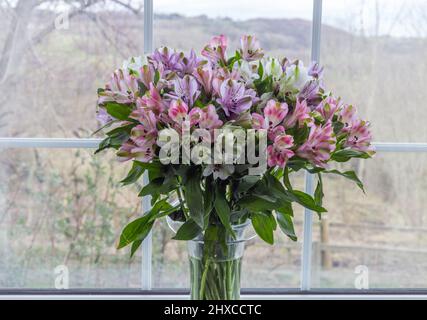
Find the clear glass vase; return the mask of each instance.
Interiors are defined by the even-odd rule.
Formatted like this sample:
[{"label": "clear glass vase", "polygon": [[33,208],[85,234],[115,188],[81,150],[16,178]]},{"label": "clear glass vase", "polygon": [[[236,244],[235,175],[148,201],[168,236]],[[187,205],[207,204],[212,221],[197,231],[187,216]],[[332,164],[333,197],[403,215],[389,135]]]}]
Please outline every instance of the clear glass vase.
[{"label": "clear glass vase", "polygon": [[240,287],[242,260],[246,240],[248,239],[245,235],[245,231],[249,223],[239,225],[233,226],[236,235],[236,239],[227,239],[226,243],[221,243],[218,241],[205,241],[197,239],[188,241],[188,247],[190,266],[190,278],[191,300],[238,300],[240,297]]}]

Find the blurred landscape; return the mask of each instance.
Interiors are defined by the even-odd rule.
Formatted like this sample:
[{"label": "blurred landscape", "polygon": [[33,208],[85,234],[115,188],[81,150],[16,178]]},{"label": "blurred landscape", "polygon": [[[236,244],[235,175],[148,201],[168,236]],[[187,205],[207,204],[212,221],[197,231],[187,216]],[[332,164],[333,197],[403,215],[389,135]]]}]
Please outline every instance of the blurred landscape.
[{"label": "blurred landscape", "polygon": [[[140,253],[130,261],[127,250],[116,251],[114,245],[124,223],[141,214],[135,190],[120,187],[118,181],[125,176],[128,165],[117,163],[112,153],[93,156],[92,149],[4,149],[0,157],[0,288],[48,288],[54,285],[54,268],[62,263],[70,268],[70,287],[124,288],[140,286]],[[47,137],[88,138],[97,127],[95,116],[96,89],[103,86],[112,71],[128,57],[141,54],[143,50],[143,9],[140,1],[68,1],[68,27],[56,28],[55,23],[65,7],[62,1],[0,0],[0,137]],[[427,287],[427,213],[423,201],[427,191],[427,155],[420,153],[379,153],[374,160],[346,164],[356,170],[366,185],[366,196],[349,182],[335,176],[327,177],[325,206],[330,210],[321,222],[316,220],[313,253],[313,283],[318,288],[353,288],[357,265],[366,265],[369,269],[370,286],[380,288],[405,287]],[[410,16],[401,15],[399,23],[412,23],[416,17],[419,36],[397,37],[378,32],[363,33],[363,20],[354,16],[359,32],[324,24],[322,30],[321,62],[325,67],[325,86],[358,107],[363,117],[371,121],[375,142],[427,142],[427,132],[425,108],[427,98],[426,82],[427,78],[427,17],[424,12],[413,9]],[[177,14],[156,14],[154,21],[154,41],[156,47],[164,45],[184,50],[201,49],[212,35],[223,33],[229,36],[232,49],[243,34],[256,34],[268,55],[302,59],[307,66],[310,62],[311,22],[303,19],[260,18],[243,20],[202,16],[188,17]],[[271,247],[258,240],[249,242],[244,262],[243,287],[299,287],[303,211],[295,209],[299,241],[294,243],[277,233],[278,245]],[[155,226],[153,245],[153,279],[155,287],[182,287],[187,285],[187,256],[185,244],[170,240],[171,233],[164,223]],[[298,173],[294,182],[303,189],[303,175]],[[378,26],[382,16],[374,13]]]}]

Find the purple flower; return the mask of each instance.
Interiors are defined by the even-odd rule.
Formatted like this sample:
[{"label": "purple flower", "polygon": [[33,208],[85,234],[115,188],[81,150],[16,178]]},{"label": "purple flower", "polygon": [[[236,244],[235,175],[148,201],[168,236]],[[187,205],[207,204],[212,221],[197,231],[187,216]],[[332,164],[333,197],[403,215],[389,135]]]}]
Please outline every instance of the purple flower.
[{"label": "purple flower", "polygon": [[175,100],[180,99],[186,103],[190,108],[192,107],[199,96],[200,92],[197,81],[194,77],[186,74],[183,78],[175,78],[173,81],[174,91],[164,95]]},{"label": "purple flower", "polygon": [[186,74],[193,74],[193,73],[198,66],[199,66],[201,61],[197,56],[194,50],[192,49],[187,57],[187,55],[185,55],[181,54],[181,58],[177,66],[180,75],[182,76]]},{"label": "purple flower", "polygon": [[259,42],[255,36],[247,35],[243,36],[240,41],[241,45],[241,47],[240,52],[244,60],[248,61],[252,61],[257,60],[262,58],[264,54],[261,47],[260,46]]},{"label": "purple flower", "polygon": [[319,91],[320,86],[318,81],[316,80],[311,80],[306,83],[298,95],[299,100],[304,100],[306,101],[308,106],[311,109],[318,105],[321,100],[322,99],[320,94]]},{"label": "purple flower", "polygon": [[313,78],[320,79],[323,77],[323,70],[324,70],[323,66],[321,66],[316,62],[312,62],[309,67],[308,71],[308,75],[312,76]]},{"label": "purple flower", "polygon": [[104,108],[100,107],[98,108],[96,115],[96,119],[100,122],[101,126],[103,126],[110,122],[114,120],[106,111]]},{"label": "purple flower", "polygon": [[163,48],[156,49],[152,55],[147,58],[153,64],[156,69],[160,68],[164,70],[165,75],[169,73],[178,71],[182,68],[181,63],[182,56],[178,53],[167,47],[161,47]]},{"label": "purple flower", "polygon": [[233,117],[249,109],[252,105],[253,98],[252,95],[246,92],[244,84],[232,79],[228,79],[221,84],[220,91],[220,98],[217,100],[221,105],[227,117]]}]

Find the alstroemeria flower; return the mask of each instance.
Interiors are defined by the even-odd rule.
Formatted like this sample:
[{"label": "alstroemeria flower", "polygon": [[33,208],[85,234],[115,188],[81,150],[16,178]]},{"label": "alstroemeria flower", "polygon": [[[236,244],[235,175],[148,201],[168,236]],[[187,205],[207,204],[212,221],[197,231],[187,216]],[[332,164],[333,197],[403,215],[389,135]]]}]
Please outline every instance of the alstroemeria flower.
[{"label": "alstroemeria flower", "polygon": [[283,73],[283,69],[281,64],[279,60],[275,58],[265,58],[261,61],[264,71],[262,76],[262,80],[266,79],[270,75],[274,81],[278,80],[282,77]]},{"label": "alstroemeria flower", "polygon": [[136,101],[137,107],[145,107],[151,110],[156,114],[159,114],[163,112],[166,108],[166,104],[163,100],[159,92],[152,82],[151,84],[150,82],[149,88],[149,92],[147,92],[144,96],[140,98]]},{"label": "alstroemeria flower", "polygon": [[307,103],[307,105],[311,110],[318,106],[321,101],[322,98],[320,93],[319,92],[320,86],[318,80],[309,80],[304,86],[299,93],[297,97],[300,100],[305,100]]},{"label": "alstroemeria flower", "polygon": [[157,127],[157,119],[155,114],[151,110],[143,109],[138,112],[134,112],[133,115],[139,114],[137,119],[140,123],[131,130],[131,139],[135,144],[136,146],[140,147],[154,144],[157,137],[158,132]]},{"label": "alstroemeria flower", "polygon": [[200,121],[202,115],[202,111],[198,108],[192,108],[189,112],[189,107],[185,102],[180,99],[176,100],[173,100],[170,105],[168,112],[168,115],[171,120],[177,124],[182,125],[186,121],[190,121],[190,125],[192,126],[196,124]]},{"label": "alstroemeria flower", "polygon": [[243,60],[244,61],[239,61],[234,63],[233,68],[233,72],[234,70],[236,75],[240,75],[240,80],[244,81],[246,83],[246,87],[252,86],[254,80],[259,79],[259,75],[257,71],[257,65]]},{"label": "alstroemeria flower", "polygon": [[214,36],[210,41],[204,48],[201,53],[204,56],[208,58],[211,62],[216,64],[220,62],[225,63],[226,61],[226,49],[228,44],[228,40],[226,36],[222,35],[218,35],[220,36]]},{"label": "alstroemeria flower", "polygon": [[127,161],[133,159],[143,162],[147,162],[151,161],[154,157],[155,153],[155,144],[145,144],[138,146],[131,140],[126,141],[120,148],[116,154],[118,156],[118,160],[122,162]]},{"label": "alstroemeria flower", "polygon": [[119,69],[113,73],[110,80],[106,85],[104,91],[99,92],[98,104],[102,104],[106,102],[112,101],[125,104],[134,102],[138,96],[139,90],[138,82],[135,76],[129,73],[129,70],[123,70]]},{"label": "alstroemeria flower", "polygon": [[161,67],[164,71],[165,75],[171,73],[169,72],[174,72],[178,71],[182,68],[181,63],[182,56],[177,52],[167,47],[161,47],[163,48],[156,49],[152,55],[148,56],[148,60],[157,68]]},{"label": "alstroemeria flower", "polygon": [[336,149],[336,139],[335,139],[331,122],[329,122],[323,126],[313,124],[310,129],[309,137],[305,143],[298,148],[296,154],[300,157],[304,158],[310,161],[315,165],[321,167],[326,167],[326,162],[330,159],[331,153]]},{"label": "alstroemeria flower", "polygon": [[201,61],[197,56],[194,50],[192,49],[191,49],[188,55],[182,54],[181,53],[181,58],[179,61],[178,66],[177,64],[178,71],[182,76],[186,74],[192,74],[199,65]]},{"label": "alstroemeria flower", "polygon": [[333,120],[332,119],[333,117],[340,107],[340,103],[339,99],[337,99],[331,96],[330,96],[325,99],[316,107],[315,111],[319,113],[325,121]]},{"label": "alstroemeria flower", "polygon": [[350,147],[351,149],[372,154],[375,150],[373,146],[371,145],[372,137],[371,133],[369,129],[369,122],[362,120],[355,120],[352,124],[348,132],[348,137],[344,145],[346,147]]},{"label": "alstroemeria flower", "polygon": [[268,138],[273,141],[274,141],[277,135],[284,133],[285,129],[283,126],[279,125],[284,119],[288,112],[288,105],[285,103],[281,103],[277,101],[273,100],[269,100],[266,105],[263,112],[265,117],[257,113],[252,113],[252,127],[255,129],[264,129],[268,130]]},{"label": "alstroemeria flower", "polygon": [[211,95],[212,91],[212,87],[213,71],[210,65],[209,64],[205,64],[205,65],[198,67],[195,71],[194,69],[193,75],[197,80],[203,88],[205,93],[209,96]]},{"label": "alstroemeria flower", "polygon": [[183,78],[176,78],[173,82],[174,91],[167,94],[166,96],[175,99],[180,99],[184,101],[189,107],[192,107],[200,94],[200,90],[198,89],[198,85],[197,81],[194,77],[186,74]]},{"label": "alstroemeria flower", "polygon": [[285,76],[283,80],[282,87],[282,91],[289,87],[294,88],[301,91],[307,82],[313,78],[308,75],[308,69],[304,67],[302,61],[297,60],[297,61],[289,65],[285,69]]},{"label": "alstroemeria flower", "polygon": [[223,82],[220,88],[220,98],[217,100],[221,105],[227,117],[234,116],[240,113],[249,109],[252,105],[253,98],[252,94],[247,92],[243,83],[239,83],[239,82],[235,80],[230,79]]},{"label": "alstroemeria flower", "polygon": [[289,159],[294,156],[294,152],[290,149],[293,145],[293,138],[291,135],[287,135],[283,133],[275,137],[273,144],[267,147],[267,160],[268,166],[272,167],[277,166],[284,168],[288,160]]},{"label": "alstroemeria flower", "polygon": [[103,107],[99,107],[96,113],[96,119],[100,122],[101,126],[103,126],[110,122],[114,120],[107,112]]},{"label": "alstroemeria flower", "polygon": [[222,180],[225,180],[234,173],[235,170],[234,165],[228,164],[210,164],[208,165],[207,165],[203,172],[203,176],[209,176],[213,174],[214,181],[215,180],[219,178]]},{"label": "alstroemeria flower", "polygon": [[357,120],[357,115],[356,117],[357,110],[354,106],[350,105],[344,105],[339,112],[339,115],[338,120],[344,124],[344,126],[342,130],[344,132],[348,132],[350,129],[353,123]]},{"label": "alstroemeria flower", "polygon": [[247,35],[243,36],[240,41],[241,45],[240,52],[243,59],[247,61],[252,61],[257,60],[263,57],[264,54],[261,47],[260,46],[259,42],[255,36]]},{"label": "alstroemeria flower", "polygon": [[295,126],[297,123],[299,127],[300,127],[304,125],[304,123],[308,123],[312,120],[310,114],[310,110],[305,100],[301,101],[297,100],[296,105],[292,113],[287,115],[284,121],[284,124],[285,128],[291,128]]},{"label": "alstroemeria flower", "polygon": [[308,70],[308,75],[312,77],[317,79],[321,79],[323,76],[323,70],[324,70],[323,66],[321,66],[316,62],[312,62],[309,67]]},{"label": "alstroemeria flower", "polygon": [[235,80],[240,80],[241,78],[241,74],[240,76],[239,70],[234,69],[230,72],[231,71],[227,68],[215,68],[214,71],[212,82],[213,93],[217,94],[215,95],[220,95],[221,86],[225,81],[230,79]]},{"label": "alstroemeria flower", "polygon": [[209,105],[202,109],[201,110],[201,116],[199,122],[198,121],[199,128],[204,129],[211,130],[216,129],[221,127],[223,123],[219,118],[214,105],[210,104]]}]

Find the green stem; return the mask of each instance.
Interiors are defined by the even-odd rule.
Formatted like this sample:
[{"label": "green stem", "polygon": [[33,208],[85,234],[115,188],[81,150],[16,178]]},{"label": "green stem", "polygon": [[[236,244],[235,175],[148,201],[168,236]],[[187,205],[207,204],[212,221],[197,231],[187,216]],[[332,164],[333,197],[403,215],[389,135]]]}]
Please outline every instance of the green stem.
[{"label": "green stem", "polygon": [[207,258],[203,269],[204,269],[203,272],[201,280],[199,298],[202,299],[205,294],[206,280],[207,280],[208,272],[209,268],[210,258]]}]

